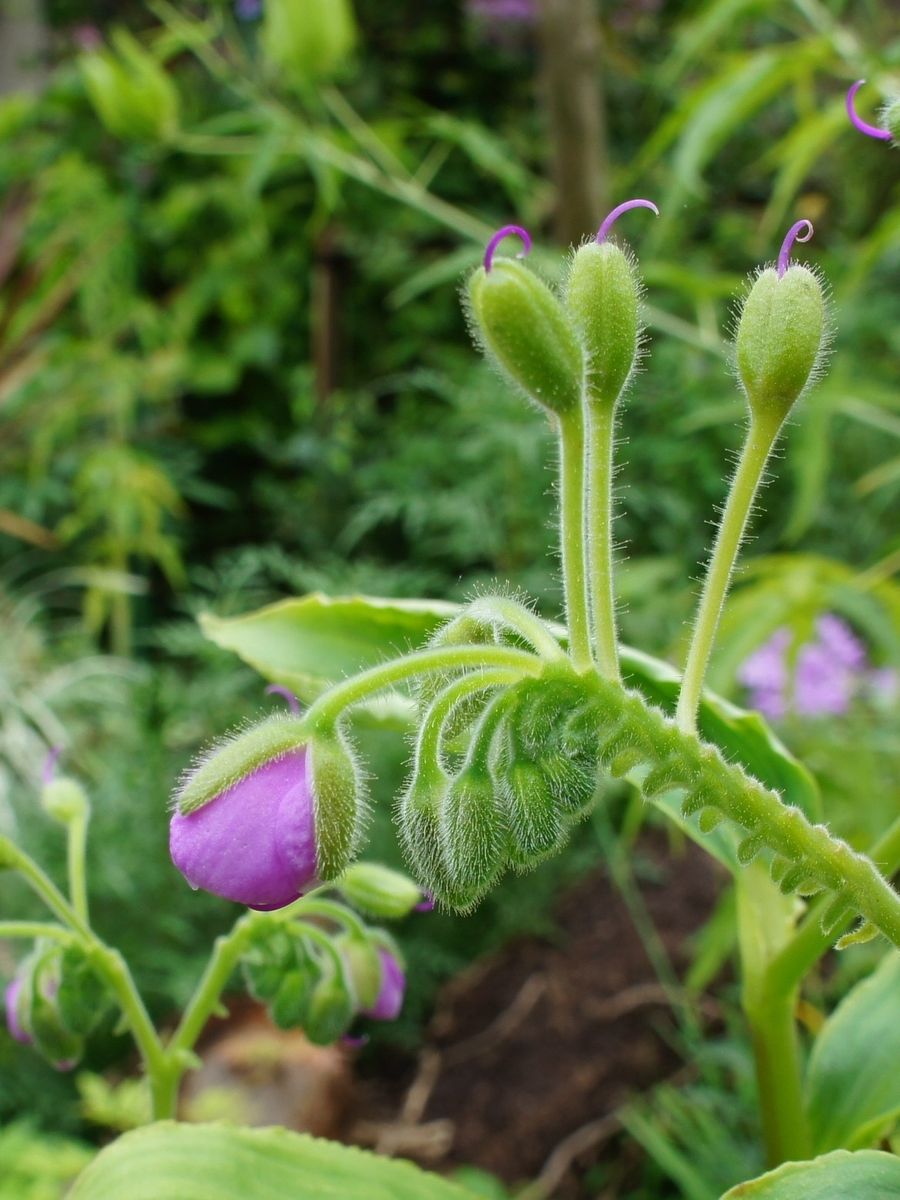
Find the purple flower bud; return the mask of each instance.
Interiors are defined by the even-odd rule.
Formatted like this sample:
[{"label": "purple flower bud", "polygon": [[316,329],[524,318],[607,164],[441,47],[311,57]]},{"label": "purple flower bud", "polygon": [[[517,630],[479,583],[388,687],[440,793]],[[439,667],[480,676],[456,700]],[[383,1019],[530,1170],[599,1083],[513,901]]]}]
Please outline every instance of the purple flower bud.
[{"label": "purple flower bud", "polygon": [[855,109],[855,98],[859,88],[865,84],[866,80],[862,79],[852,84],[847,93],[846,101],[847,111],[850,121],[857,130],[867,136],[880,140],[890,141],[892,137],[891,131],[870,124],[858,116]]},{"label": "purple flower bud", "polygon": [[362,1015],[378,1020],[387,1021],[395,1020],[402,1009],[406,984],[405,974],[397,958],[389,950],[379,946],[378,951],[382,969],[381,985],[375,1001],[370,1008],[362,1010]]},{"label": "purple flower bud", "polygon": [[22,978],[16,978],[5,988],[5,1009],[7,1026],[11,1035],[15,1040],[24,1045],[29,1045],[33,1044],[33,1039],[20,1022],[18,1010],[18,1004],[23,982]]},{"label": "purple flower bud", "polygon": [[266,762],[193,812],[173,814],[170,830],[170,851],[173,861],[192,886],[263,911],[281,908],[316,886],[317,843],[313,797],[306,749],[298,749]]}]

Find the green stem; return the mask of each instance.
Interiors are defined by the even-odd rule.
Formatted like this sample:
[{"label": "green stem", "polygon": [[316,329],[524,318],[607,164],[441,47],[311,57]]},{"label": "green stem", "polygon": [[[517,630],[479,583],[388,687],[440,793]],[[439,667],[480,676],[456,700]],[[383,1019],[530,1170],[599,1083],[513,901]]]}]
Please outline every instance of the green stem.
[{"label": "green stem", "polygon": [[305,720],[313,729],[317,725],[327,726],[339,718],[345,709],[361,702],[374,693],[417,676],[439,671],[476,669],[495,666],[509,668],[520,674],[540,674],[540,660],[528,652],[510,647],[478,646],[441,647],[422,650],[366,670],[333,687],[316,701],[307,712]]},{"label": "green stem", "polygon": [[72,816],[67,823],[67,861],[70,897],[73,909],[85,924],[89,925],[89,909],[86,876],[86,853],[88,814],[86,810]]},{"label": "green stem", "polygon": [[352,911],[345,906],[329,900],[316,898],[310,900],[302,906],[301,917],[316,916],[330,920],[335,923],[341,925],[359,937],[367,939],[368,935],[365,925]]},{"label": "green stem", "polygon": [[588,468],[586,474],[588,489],[588,548],[590,568],[590,584],[594,630],[594,648],[599,669],[603,675],[613,680],[620,679],[616,625],[613,571],[612,500],[615,411],[615,405],[593,401],[588,404]]},{"label": "green stem", "polygon": [[120,953],[104,944],[38,865],[19,848],[4,845],[6,859],[61,922],[72,930],[81,941],[98,974],[105,980],[114,994],[141,1053],[154,1099],[154,1115],[158,1117],[171,1114],[157,1110],[156,1095],[169,1068],[162,1045],[128,968]]},{"label": "green stem", "polygon": [[222,991],[256,930],[271,918],[255,913],[246,913],[239,919],[228,933],[217,938],[204,973],[167,1046],[167,1054],[170,1059],[180,1062],[179,1080],[189,1063],[189,1055],[196,1041],[219,1002]]},{"label": "green stem", "polygon": [[[836,937],[847,930],[855,919],[855,914],[849,915],[840,925],[826,933],[822,930],[821,917],[831,900],[825,897],[811,906],[803,921],[790,939],[769,964],[767,974],[767,988],[775,995],[784,995],[799,984],[806,975],[833,945]],[[900,870],[900,817],[871,847],[868,856],[879,868],[883,876],[889,879]]]},{"label": "green stem", "polygon": [[761,1006],[747,1013],[751,1033],[767,1162],[768,1167],[775,1167],[786,1161],[808,1159],[812,1150],[804,1113],[801,1063],[795,1016],[797,993],[793,991],[785,996],[769,996]]},{"label": "green stem", "polygon": [[27,939],[50,938],[65,942],[71,940],[73,936],[71,931],[59,925],[32,921],[6,921],[0,923],[0,938],[22,938]]},{"label": "green stem", "polygon": [[559,418],[560,451],[560,544],[566,613],[572,659],[577,671],[584,671],[591,666],[591,658],[585,561],[584,478],[584,458],[585,436],[583,415],[580,408]]},{"label": "green stem", "polygon": [[768,458],[777,436],[780,425],[774,422],[766,423],[751,417],[748,432],[718,531],[708,568],[687,660],[675,719],[680,729],[687,733],[695,733],[697,712],[704,680],[734,566]]},{"label": "green stem", "polygon": [[424,717],[418,735],[415,754],[415,774],[442,771],[440,756],[440,742],[445,722],[456,706],[468,696],[476,692],[514,682],[519,678],[517,673],[507,671],[495,670],[464,677],[451,683],[434,698]]},{"label": "green stem", "polygon": [[528,642],[539,655],[551,661],[564,661],[566,656],[559,643],[541,619],[519,602],[502,596],[487,596],[476,599],[467,606],[464,614],[488,625],[502,625]]}]

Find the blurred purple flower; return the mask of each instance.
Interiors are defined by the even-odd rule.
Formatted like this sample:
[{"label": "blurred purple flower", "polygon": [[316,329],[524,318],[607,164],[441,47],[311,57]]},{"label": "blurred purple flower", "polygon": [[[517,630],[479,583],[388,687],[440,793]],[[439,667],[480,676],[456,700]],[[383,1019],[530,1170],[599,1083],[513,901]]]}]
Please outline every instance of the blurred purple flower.
[{"label": "blurred purple flower", "polygon": [[803,716],[841,715],[847,711],[855,695],[865,690],[874,697],[890,697],[897,684],[896,673],[890,670],[868,670],[865,646],[846,622],[833,614],[825,614],[816,621],[816,637],[798,648],[793,671],[788,658],[793,636],[787,628],[777,629],[766,643],[744,661],[737,673],[738,681],[748,689],[751,705],[767,717],[778,721],[790,712]]},{"label": "blurred purple flower", "polygon": [[533,24],[537,17],[537,8],[535,0],[468,0],[466,5],[469,16],[497,24],[511,23],[516,24]]},{"label": "blurred purple flower", "polygon": [[235,0],[234,7],[234,11],[238,20],[246,22],[252,21],[257,19],[261,16],[263,7],[262,0]]},{"label": "blurred purple flower", "polygon": [[72,38],[78,49],[87,53],[98,51],[104,46],[104,40],[100,28],[94,24],[82,23],[72,28]]},{"label": "blurred purple flower", "polygon": [[402,1008],[406,985],[406,977],[401,965],[395,956],[385,948],[379,946],[378,950],[382,971],[381,985],[375,1001],[370,1007],[362,1010],[362,1015],[378,1020],[391,1021],[396,1019]]}]

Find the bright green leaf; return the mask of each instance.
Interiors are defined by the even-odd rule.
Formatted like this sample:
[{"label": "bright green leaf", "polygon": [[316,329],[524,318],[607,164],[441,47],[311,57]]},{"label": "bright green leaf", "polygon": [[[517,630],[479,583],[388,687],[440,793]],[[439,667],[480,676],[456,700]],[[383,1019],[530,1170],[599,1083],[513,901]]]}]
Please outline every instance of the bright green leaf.
[{"label": "bright green leaf", "polygon": [[854,987],[839,1005],[817,1037],[809,1065],[806,1082],[806,1101],[814,1147],[818,1153],[840,1147],[852,1149],[872,1143],[900,1114],[900,954],[890,951],[875,972]]},{"label": "bright green leaf", "polygon": [[219,1125],[196,1125],[161,1122],[127,1134],[103,1150],[77,1181],[68,1200],[206,1200],[272,1200],[273,1196],[294,1200],[472,1200],[472,1193],[408,1163],[379,1157],[368,1152],[278,1128],[242,1129]]},{"label": "bright green leaf", "polygon": [[900,1200],[900,1159],[887,1153],[872,1151],[849,1152],[836,1151],[811,1161],[788,1163],[752,1181],[741,1184],[725,1193],[721,1200]]}]

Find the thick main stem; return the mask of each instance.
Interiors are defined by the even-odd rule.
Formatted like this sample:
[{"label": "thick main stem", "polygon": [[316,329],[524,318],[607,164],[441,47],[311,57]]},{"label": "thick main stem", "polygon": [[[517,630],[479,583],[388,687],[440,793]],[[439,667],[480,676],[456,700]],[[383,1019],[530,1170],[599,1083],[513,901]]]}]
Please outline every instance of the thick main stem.
[{"label": "thick main stem", "polygon": [[780,427],[778,423],[761,421],[754,417],[750,422],[746,439],[722,517],[709,563],[679,696],[676,718],[679,728],[686,733],[694,733],[702,688],[733,570],[764,469]]},{"label": "thick main stem", "polygon": [[800,1053],[795,1019],[796,991],[783,996],[769,996],[759,1007],[747,1012],[752,1040],[767,1165],[773,1167],[787,1161],[809,1158],[811,1147],[804,1115]]},{"label": "thick main stem", "polygon": [[588,545],[591,599],[593,615],[594,649],[599,669],[607,678],[617,681],[620,677],[616,626],[613,569],[613,511],[612,500],[615,409],[611,404],[588,403],[588,465],[586,476],[588,483]]},{"label": "thick main stem", "polygon": [[584,467],[585,432],[582,411],[578,409],[559,418],[560,458],[560,542],[566,614],[572,657],[576,670],[585,671],[592,664],[590,644],[585,556]]}]

